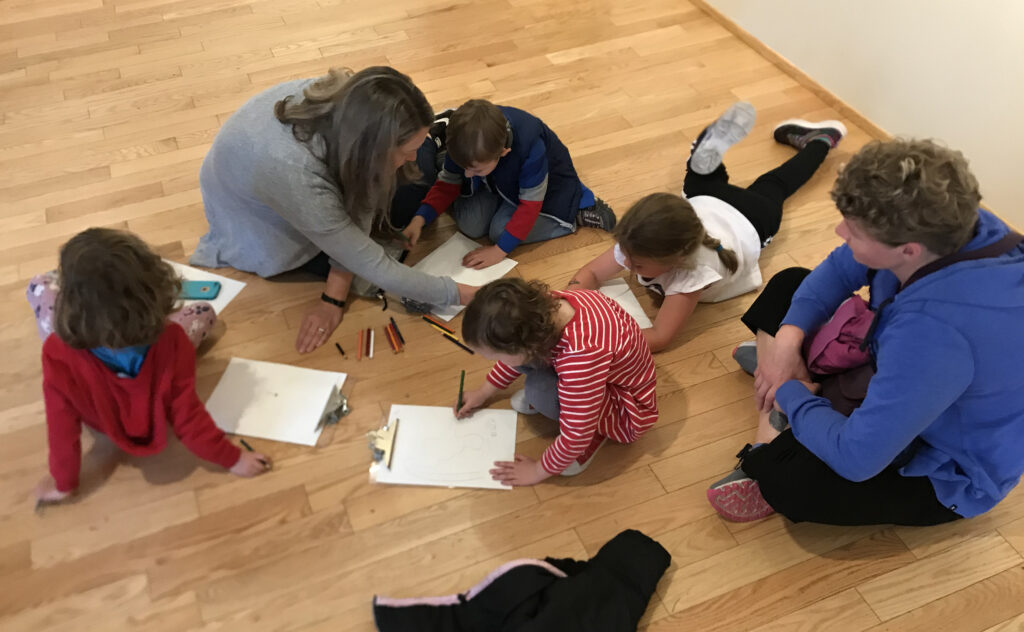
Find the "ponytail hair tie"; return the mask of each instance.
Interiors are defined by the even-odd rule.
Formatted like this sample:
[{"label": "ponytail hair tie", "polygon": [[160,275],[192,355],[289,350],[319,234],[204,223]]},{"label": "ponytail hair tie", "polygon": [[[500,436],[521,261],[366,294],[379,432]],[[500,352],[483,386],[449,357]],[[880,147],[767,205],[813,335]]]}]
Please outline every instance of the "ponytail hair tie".
[{"label": "ponytail hair tie", "polygon": [[723,247],[720,242],[716,247],[715,245],[715,251],[719,253],[723,251]]}]

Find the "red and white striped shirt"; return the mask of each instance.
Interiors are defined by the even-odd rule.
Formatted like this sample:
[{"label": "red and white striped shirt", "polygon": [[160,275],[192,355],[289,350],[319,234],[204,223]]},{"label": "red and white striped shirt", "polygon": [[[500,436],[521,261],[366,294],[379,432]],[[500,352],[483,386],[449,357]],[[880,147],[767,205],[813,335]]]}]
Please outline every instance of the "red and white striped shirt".
[{"label": "red and white striped shirt", "polygon": [[[551,352],[549,360],[558,377],[558,386],[560,435],[545,451],[541,460],[542,467],[551,474],[560,473],[585,452],[597,434],[622,443],[631,443],[648,431],[658,418],[655,369],[651,351],[636,322],[616,302],[597,291],[590,290],[552,291],[553,296],[564,299],[574,308],[575,314],[563,330],[561,337]],[[488,381],[500,389],[506,388],[521,374],[514,368],[499,361],[487,376]]]}]

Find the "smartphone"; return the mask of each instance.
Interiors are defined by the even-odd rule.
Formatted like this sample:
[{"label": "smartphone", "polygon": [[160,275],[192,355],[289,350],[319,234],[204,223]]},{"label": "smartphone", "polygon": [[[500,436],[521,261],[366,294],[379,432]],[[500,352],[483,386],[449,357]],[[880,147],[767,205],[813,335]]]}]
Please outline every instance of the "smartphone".
[{"label": "smartphone", "polygon": [[221,283],[217,281],[205,281],[183,280],[180,298],[184,299],[205,300],[210,300],[217,297],[221,288]]}]

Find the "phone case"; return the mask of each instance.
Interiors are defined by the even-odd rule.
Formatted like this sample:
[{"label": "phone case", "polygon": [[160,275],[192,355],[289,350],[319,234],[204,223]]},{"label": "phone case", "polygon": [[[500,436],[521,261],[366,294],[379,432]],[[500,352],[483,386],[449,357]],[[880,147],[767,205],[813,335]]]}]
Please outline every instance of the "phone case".
[{"label": "phone case", "polygon": [[182,283],[181,298],[186,299],[203,299],[208,300],[216,298],[221,288],[221,283],[217,281],[205,281],[183,280]]}]

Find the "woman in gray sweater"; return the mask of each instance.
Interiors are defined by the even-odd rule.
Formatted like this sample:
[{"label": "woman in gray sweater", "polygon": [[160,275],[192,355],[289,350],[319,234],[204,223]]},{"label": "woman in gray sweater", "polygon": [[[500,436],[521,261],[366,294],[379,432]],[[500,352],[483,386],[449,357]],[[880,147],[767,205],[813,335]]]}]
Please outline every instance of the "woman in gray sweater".
[{"label": "woman in gray sweater", "polygon": [[354,74],[348,69],[334,69],[320,79],[289,81],[254,96],[224,123],[200,169],[200,185],[210,230],[201,239],[190,263],[206,267],[228,266],[267,277],[302,267],[325,255],[330,264],[321,300],[305,314],[295,344],[302,354],[321,346],[338,326],[355,275],[391,293],[434,305],[466,304],[475,288],[413,270],[394,259],[369,235],[372,228],[390,223],[387,214],[397,186],[417,179],[416,154],[433,122],[433,110],[422,93],[407,76],[389,67],[371,67]]}]

